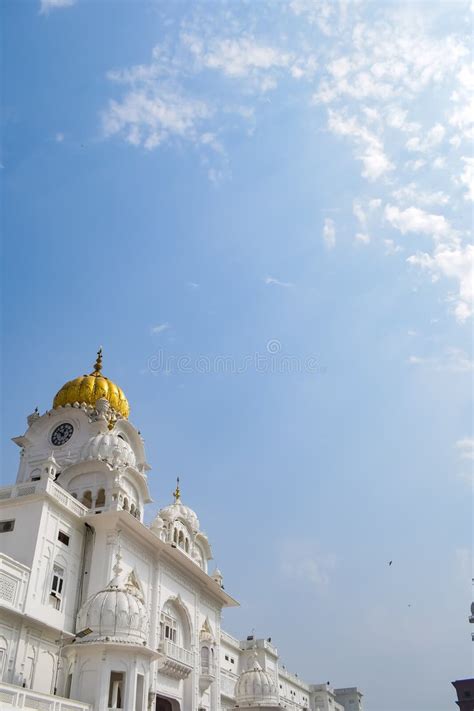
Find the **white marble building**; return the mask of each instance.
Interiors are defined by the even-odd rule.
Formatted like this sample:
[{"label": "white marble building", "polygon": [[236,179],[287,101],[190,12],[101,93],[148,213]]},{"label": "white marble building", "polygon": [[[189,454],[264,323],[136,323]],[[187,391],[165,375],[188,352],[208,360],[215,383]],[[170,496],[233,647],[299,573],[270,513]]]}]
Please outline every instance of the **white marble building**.
[{"label": "white marble building", "polygon": [[158,512],[150,526],[143,524],[144,507],[151,503],[147,480],[148,465],[141,435],[128,420],[129,405],[121,389],[102,374],[102,357],[100,351],[92,374],[67,382],[55,396],[52,408],[41,415],[36,411],[27,418],[27,432],[13,440],[20,447],[20,463],[16,483],[0,490],[0,709],[24,708],[48,711],[103,711],[114,708],[129,711],[215,711],[227,709],[360,711],[361,695],[357,688],[334,690],[328,684],[310,685],[278,664],[278,652],[270,640],[233,638],[221,628],[222,609],[239,604],[222,587],[222,574],[217,570],[210,573],[211,547],[195,513],[183,503],[178,481],[173,503]]}]

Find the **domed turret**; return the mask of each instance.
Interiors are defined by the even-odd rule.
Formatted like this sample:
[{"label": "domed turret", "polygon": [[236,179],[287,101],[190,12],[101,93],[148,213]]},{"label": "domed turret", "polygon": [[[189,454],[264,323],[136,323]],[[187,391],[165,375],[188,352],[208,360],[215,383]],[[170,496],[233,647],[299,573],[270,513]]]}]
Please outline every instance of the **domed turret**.
[{"label": "domed turret", "polygon": [[68,405],[74,405],[75,403],[84,404],[94,407],[99,399],[105,398],[109,403],[111,410],[110,415],[112,421],[118,417],[128,418],[130,409],[128,401],[120,387],[107,378],[102,373],[102,349],[99,349],[93,372],[88,375],[84,375],[69,381],[63,385],[56,395],[53,402],[53,408],[57,408]]},{"label": "domed turret", "polygon": [[173,504],[167,506],[160,510],[158,516],[166,523],[172,523],[177,520],[181,520],[184,523],[195,533],[199,531],[200,524],[196,513],[190,508],[184,505],[181,500],[181,493],[179,485],[179,477],[177,485],[174,495],[175,500]]},{"label": "domed turret", "polygon": [[150,526],[151,531],[161,540],[168,543],[184,552],[197,565],[207,573],[208,561],[212,559],[212,551],[206,534],[200,530],[200,524],[196,513],[190,508],[182,503],[178,477],[176,489],[173,494],[174,498],[174,503],[162,508],[157,514]]},{"label": "domed turret", "polygon": [[135,466],[136,462],[135,455],[130,445],[120,436],[111,431],[104,433],[100,433],[93,437],[84,444],[81,451],[80,459],[84,461],[91,460],[100,460],[106,462],[115,468]]},{"label": "domed turret", "polygon": [[148,635],[148,617],[142,592],[134,572],[124,575],[120,566],[121,557],[118,552],[114,569],[114,577],[105,588],[89,598],[78,613],[76,627],[79,633],[84,630],[91,630],[84,637],[77,639],[77,643],[103,642],[136,644],[143,645],[147,643]]},{"label": "domed turret", "polygon": [[270,707],[279,708],[279,701],[276,686],[270,674],[264,671],[255,657],[249,669],[241,673],[235,688],[235,698],[237,707],[249,708]]}]

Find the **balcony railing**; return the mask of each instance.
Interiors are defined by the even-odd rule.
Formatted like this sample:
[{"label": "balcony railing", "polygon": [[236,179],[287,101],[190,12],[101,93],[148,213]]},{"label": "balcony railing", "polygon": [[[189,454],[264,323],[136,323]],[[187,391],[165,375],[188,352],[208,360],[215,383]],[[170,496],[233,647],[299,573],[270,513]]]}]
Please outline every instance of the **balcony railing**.
[{"label": "balcony railing", "polygon": [[161,641],[160,646],[160,651],[162,651],[169,657],[174,660],[181,662],[190,666],[191,668],[193,665],[193,654],[188,650],[167,639]]},{"label": "balcony railing", "polygon": [[194,665],[194,656],[192,652],[180,646],[168,639],[163,639],[159,645],[159,650],[162,654],[161,658],[158,662],[159,671],[164,674],[173,678],[180,679],[186,678],[191,672]]},{"label": "balcony railing", "polygon": [[6,711],[10,709],[34,709],[44,711],[92,711],[92,707],[86,703],[38,692],[2,682],[0,682],[0,708]]},{"label": "balcony railing", "polygon": [[46,492],[63,505],[79,516],[83,516],[90,512],[88,509],[52,480],[48,479],[34,482],[25,482],[21,484],[17,484],[7,487],[0,488],[0,500],[12,499]]}]

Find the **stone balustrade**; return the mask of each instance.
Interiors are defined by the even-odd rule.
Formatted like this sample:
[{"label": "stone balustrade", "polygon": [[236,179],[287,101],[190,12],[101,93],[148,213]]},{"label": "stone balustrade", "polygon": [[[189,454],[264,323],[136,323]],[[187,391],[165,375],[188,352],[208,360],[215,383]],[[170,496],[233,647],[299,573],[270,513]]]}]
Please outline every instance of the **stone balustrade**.
[{"label": "stone balustrade", "polygon": [[2,682],[0,682],[0,708],[6,711],[10,709],[34,709],[40,711],[92,711],[92,707],[86,703],[38,692]]},{"label": "stone balustrade", "polygon": [[50,495],[60,503],[78,516],[83,516],[89,513],[89,509],[82,504],[50,478],[39,480],[35,482],[28,482],[0,488],[0,500],[12,499],[25,496],[36,495],[44,492]]}]

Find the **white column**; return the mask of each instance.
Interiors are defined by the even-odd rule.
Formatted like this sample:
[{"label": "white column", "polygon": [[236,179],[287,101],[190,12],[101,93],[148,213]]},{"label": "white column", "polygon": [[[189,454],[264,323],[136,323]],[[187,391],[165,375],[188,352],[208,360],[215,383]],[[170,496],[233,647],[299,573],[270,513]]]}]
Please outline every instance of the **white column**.
[{"label": "white column", "polygon": [[134,711],[135,707],[136,691],[137,663],[135,658],[128,666],[126,675],[125,686],[124,708],[128,711]]},{"label": "white column", "polygon": [[107,661],[106,653],[104,653],[98,663],[100,672],[98,676],[97,685],[97,698],[96,707],[97,711],[106,711],[108,708],[108,699],[110,679],[110,665]]}]

